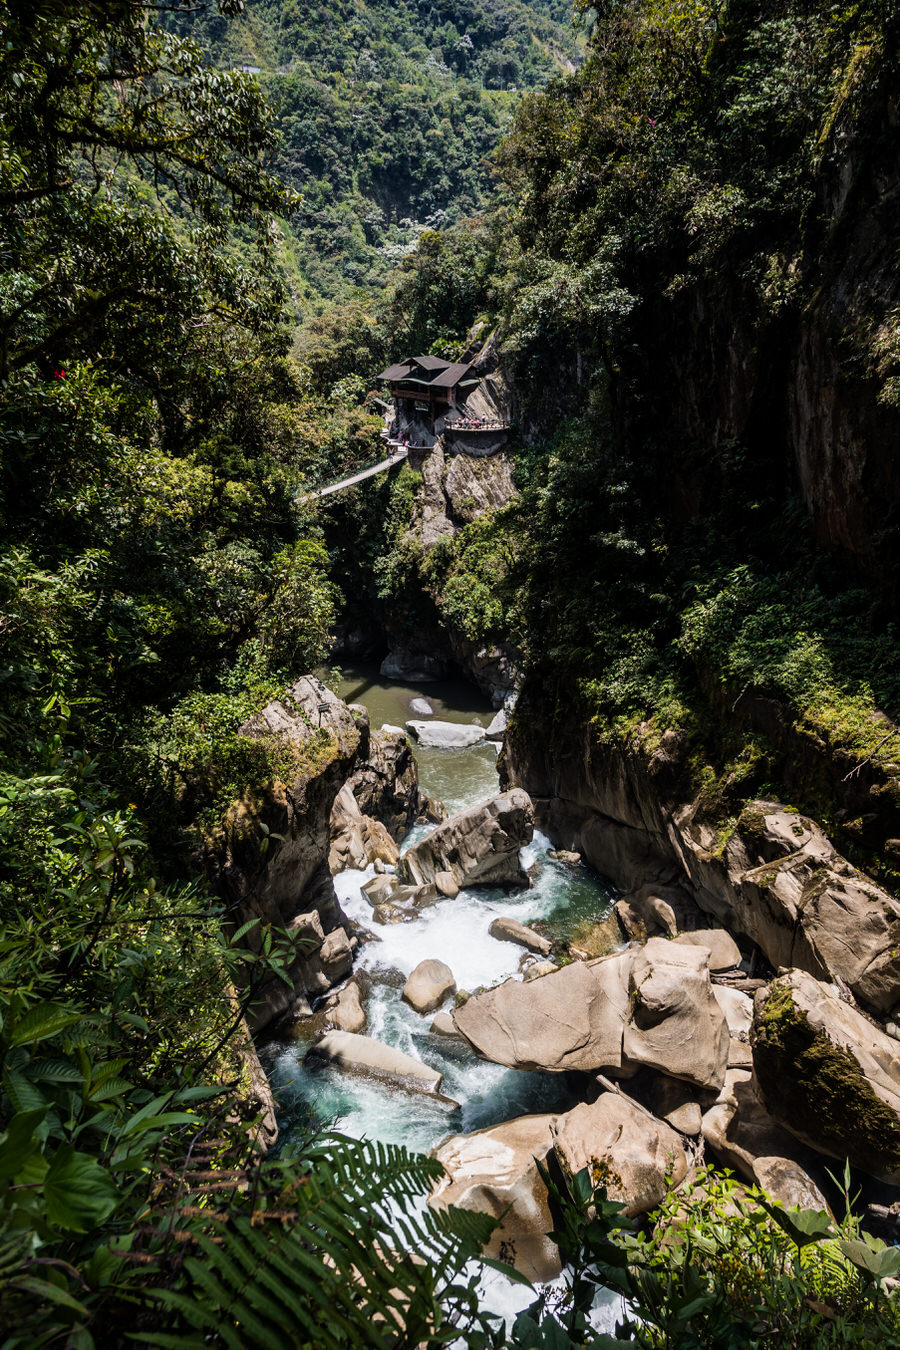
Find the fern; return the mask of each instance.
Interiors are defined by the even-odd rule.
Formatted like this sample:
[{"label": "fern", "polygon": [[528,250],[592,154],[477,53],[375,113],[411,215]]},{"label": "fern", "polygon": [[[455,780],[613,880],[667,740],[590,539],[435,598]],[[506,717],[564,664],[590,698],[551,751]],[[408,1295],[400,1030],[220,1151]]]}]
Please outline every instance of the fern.
[{"label": "fern", "polygon": [[490,1217],[452,1210],[433,1213],[423,1200],[442,1172],[440,1164],[399,1147],[332,1136],[314,1141],[301,1160],[261,1164],[253,1200],[228,1205],[195,1228],[178,1287],[154,1290],[151,1295],[166,1311],[165,1326],[139,1337],[143,1344],[165,1347],[222,1346],[234,1350],[267,1350],[276,1344],[343,1350],[350,1346],[393,1347],[443,1344],[458,1339],[461,1325],[479,1321],[474,1280],[462,1278],[466,1263],[478,1255],[496,1225]]}]

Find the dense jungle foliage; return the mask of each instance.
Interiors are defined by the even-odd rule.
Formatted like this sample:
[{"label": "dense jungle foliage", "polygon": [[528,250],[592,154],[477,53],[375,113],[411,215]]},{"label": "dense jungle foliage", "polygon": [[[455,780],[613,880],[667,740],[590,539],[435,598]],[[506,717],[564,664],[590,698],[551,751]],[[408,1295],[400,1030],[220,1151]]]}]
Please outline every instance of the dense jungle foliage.
[{"label": "dense jungle foliage", "polygon": [[[675,519],[661,507],[673,485],[659,467],[687,452],[663,437],[646,371],[666,313],[727,266],[740,278],[740,303],[788,317],[807,281],[783,260],[805,227],[839,98],[851,98],[864,46],[867,96],[876,102],[895,73],[896,14],[888,3],[819,8],[641,1],[596,7],[585,69],[528,96],[499,160],[508,196],[476,224],[421,231],[486,205],[484,156],[512,101],[503,84],[540,85],[567,46],[561,6],[375,7],[319,8],[224,3],[194,16],[112,0],[0,0],[0,592],[2,596],[0,802],[0,1320],[5,1346],[404,1346],[757,1345],[788,1324],[796,1346],[895,1344],[894,1257],[845,1220],[775,1214],[753,1195],[736,1230],[729,1187],[687,1199],[686,1248],[629,1235],[584,1175],[558,1191],[559,1241],[573,1261],[566,1288],[552,1305],[541,1299],[509,1334],[480,1317],[469,1261],[492,1222],[422,1207],[438,1165],[398,1149],[332,1138],[308,1139],[293,1158],[260,1159],[242,1016],[258,987],[297,955],[285,935],[226,931],[218,903],[188,872],[184,786],[204,775],[227,795],[268,772],[236,730],[289,676],[322,658],[338,605],[336,573],[364,591],[374,577],[383,605],[426,605],[471,638],[511,638],[548,683],[571,671],[604,724],[651,714],[685,720],[704,667],[833,717],[842,735],[854,706],[864,747],[872,698],[894,707],[891,637],[867,590],[844,591],[807,541],[798,504],[769,485],[757,448],[692,440],[690,463],[714,482],[714,507]],[[381,361],[416,346],[458,351],[475,318],[497,320],[535,431],[517,459],[522,497],[426,560],[409,542],[413,471],[335,508],[326,529],[297,489],[374,454],[379,424],[360,401]],[[597,1283],[623,1291],[632,1309],[616,1341],[590,1332],[584,1311]],[[333,262],[349,254],[354,284],[394,261],[419,237],[384,294],[347,294]],[[294,349],[293,306],[333,293],[345,303],[308,326]],[[553,392],[580,352],[589,371],[568,409]],[[355,550],[333,536],[339,521],[353,523]],[[894,378],[889,337],[882,334],[884,381]]]},{"label": "dense jungle foliage", "polygon": [[[472,640],[512,641],[529,671],[563,707],[575,693],[600,734],[622,735],[640,723],[689,731],[698,775],[730,780],[738,794],[784,790],[782,754],[756,734],[744,713],[756,696],[779,702],[789,724],[852,756],[897,760],[900,742],[878,714],[900,715],[900,667],[897,660],[895,523],[871,508],[878,532],[863,560],[814,539],[789,439],[794,391],[789,385],[807,314],[844,263],[855,210],[869,217],[887,255],[897,248],[891,189],[879,174],[891,162],[900,11],[890,0],[844,5],[635,2],[596,5],[586,63],[577,73],[525,98],[496,158],[508,196],[489,219],[426,239],[405,266],[391,302],[399,315],[428,300],[411,332],[452,355],[444,315],[452,313],[457,340],[476,318],[496,327],[506,369],[514,381],[525,444],[515,452],[519,499],[426,555],[402,521],[382,531],[375,569],[392,616],[406,605],[412,625],[424,617],[414,593],[430,595],[433,613]],[[893,407],[895,314],[887,285],[881,294],[863,292],[838,349],[846,363],[838,396]],[[869,864],[895,870],[864,826],[847,821],[844,845],[866,845]],[[828,817],[835,805],[812,784],[793,784],[810,808]]]},{"label": "dense jungle foliage", "polygon": [[399,259],[412,251],[425,229],[439,229],[486,209],[493,189],[489,158],[510,118],[518,89],[534,87],[580,59],[567,0],[437,0],[433,3],[347,0],[314,7],[288,0],[250,0],[241,16],[233,22],[203,6],[171,20],[172,27],[196,37],[211,60],[220,67],[254,69],[274,110],[282,138],[274,161],[280,178],[303,195],[284,219],[280,258],[290,280],[295,313],[305,318],[321,309],[324,300],[349,299],[356,288],[379,288]]},{"label": "dense jungle foliage", "polygon": [[[199,879],[187,883],[179,830],[184,782],[205,775],[237,793],[267,770],[234,732],[294,672],[322,658],[335,598],[320,531],[295,499],[305,466],[365,425],[334,410],[313,417],[306,378],[291,361],[271,212],[289,209],[292,197],[267,168],[274,145],[272,113],[251,77],[210,69],[197,45],[173,35],[130,2],[44,2],[0,6],[0,208],[2,364],[2,745],[0,767],[0,1323],[4,1347],[232,1344],[383,1345],[400,1317],[414,1344],[472,1309],[474,1293],[458,1274],[491,1225],[409,1209],[430,1184],[436,1166],[396,1149],[314,1138],[288,1161],[260,1160],[257,1109],[244,1053],[245,1013],[260,985],[297,956],[288,938],[225,931],[220,907]],[[409,1247],[434,1254],[434,1264],[415,1265],[390,1245],[403,1212]]]}]

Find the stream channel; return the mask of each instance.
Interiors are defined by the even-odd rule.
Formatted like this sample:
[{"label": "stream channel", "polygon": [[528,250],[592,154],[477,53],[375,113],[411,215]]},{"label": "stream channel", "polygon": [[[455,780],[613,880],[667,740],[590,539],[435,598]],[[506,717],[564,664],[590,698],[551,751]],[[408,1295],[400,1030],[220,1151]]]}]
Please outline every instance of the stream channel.
[{"label": "stream channel", "polygon": [[[428,1032],[434,1014],[420,1016],[400,1000],[403,983],[416,965],[425,958],[438,958],[451,967],[459,990],[473,991],[521,974],[523,959],[536,960],[516,945],[491,938],[488,930],[494,919],[505,914],[525,923],[540,921],[540,930],[556,940],[576,937],[579,924],[608,914],[613,895],[594,874],[547,858],[550,841],[538,832],[521,856],[526,869],[538,864],[532,887],[522,891],[476,888],[422,910],[420,918],[408,923],[378,925],[360,886],[376,872],[347,870],[333,878],[345,914],[376,936],[359,947],[353,970],[365,970],[371,978],[365,1034],[398,1048],[444,1073],[442,1093],[460,1104],[458,1110],[449,1109],[433,1097],[332,1068],[307,1069],[302,1062],[308,1046],[300,1023],[296,1039],[271,1039],[260,1051],[277,1096],[282,1149],[290,1151],[291,1136],[317,1126],[426,1152],[452,1133],[471,1132],[526,1113],[564,1111],[577,1103],[562,1075],[529,1073],[487,1063],[458,1042]],[[487,726],[495,713],[481,693],[463,681],[435,681],[413,687],[387,680],[373,667],[345,668],[338,692],[345,701],[365,704],[373,729],[421,717],[411,703],[425,698],[435,719]],[[497,744],[488,743],[465,749],[416,748],[420,786],[429,796],[440,798],[450,814],[498,793]],[[486,1280],[485,1303],[508,1314],[531,1301],[527,1292],[497,1276]],[[404,850],[435,826],[416,826],[400,844]]]}]

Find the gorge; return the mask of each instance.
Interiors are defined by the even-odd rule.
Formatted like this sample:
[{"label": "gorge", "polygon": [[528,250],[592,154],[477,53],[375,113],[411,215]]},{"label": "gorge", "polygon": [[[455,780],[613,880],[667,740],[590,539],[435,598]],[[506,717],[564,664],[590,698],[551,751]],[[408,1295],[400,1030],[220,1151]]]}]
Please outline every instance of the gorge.
[{"label": "gorge", "polygon": [[118,0],[9,0],[0,6],[0,1302],[3,1347],[418,1347],[891,1347],[900,1339],[900,662],[897,643],[898,222],[898,4],[667,0],[435,0],[133,4]]}]

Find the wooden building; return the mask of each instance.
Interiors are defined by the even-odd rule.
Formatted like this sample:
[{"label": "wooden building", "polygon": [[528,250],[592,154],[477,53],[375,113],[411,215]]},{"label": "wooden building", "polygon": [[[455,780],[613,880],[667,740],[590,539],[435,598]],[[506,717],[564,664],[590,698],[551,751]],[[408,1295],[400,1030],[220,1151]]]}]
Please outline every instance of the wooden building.
[{"label": "wooden building", "polygon": [[430,354],[405,359],[380,373],[376,379],[386,383],[396,406],[410,418],[418,414],[430,414],[432,418],[445,416],[451,407],[462,402],[481,380],[473,371],[472,363],[452,363]]}]

